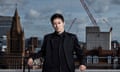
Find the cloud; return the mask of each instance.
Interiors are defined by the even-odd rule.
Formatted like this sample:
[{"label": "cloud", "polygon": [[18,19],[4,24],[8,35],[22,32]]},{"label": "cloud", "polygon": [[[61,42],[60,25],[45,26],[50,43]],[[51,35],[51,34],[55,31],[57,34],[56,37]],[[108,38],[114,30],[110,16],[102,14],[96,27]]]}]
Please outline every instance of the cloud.
[{"label": "cloud", "polygon": [[22,5],[28,3],[24,0],[0,0],[0,6],[7,6],[5,5],[10,6],[12,6],[18,4]]},{"label": "cloud", "polygon": [[34,9],[30,9],[29,11],[24,14],[24,19],[23,23],[24,25],[28,25],[32,24],[35,25],[36,23],[36,21],[38,21],[40,16],[40,12]]},{"label": "cloud", "polygon": [[110,10],[110,6],[111,7],[114,5],[120,5],[120,0],[86,0],[87,6],[88,4],[89,9],[93,10],[95,13],[102,13],[106,12]]},{"label": "cloud", "polygon": [[96,12],[97,13],[102,13],[108,11],[110,7],[111,0],[86,0],[86,2],[89,8]]},{"label": "cloud", "polygon": [[[30,11],[26,11],[25,15],[24,13],[24,24],[26,25],[31,24],[38,25],[42,25],[46,23],[47,25],[48,23],[47,22],[49,21],[51,10],[47,9],[43,9],[39,10],[40,9],[36,9],[31,8],[31,9],[28,10]],[[48,11],[49,11],[49,12],[48,13]]]},{"label": "cloud", "polygon": [[62,10],[58,9],[57,9],[55,13],[59,13],[62,14],[63,13]]},{"label": "cloud", "polygon": [[23,6],[27,5],[28,1],[27,3],[27,0],[0,0],[0,14],[3,15],[9,14],[14,11],[16,7],[19,8],[23,8],[21,9],[25,8],[22,6],[25,5]]},{"label": "cloud", "polygon": [[38,19],[39,15],[40,17],[40,12],[36,11],[38,10],[30,9],[29,13],[26,13],[25,18],[26,19]]},{"label": "cloud", "polygon": [[120,0],[112,0],[111,3],[118,5],[120,5]]},{"label": "cloud", "polygon": [[41,14],[35,10],[31,9],[30,11],[30,15],[33,17],[37,17]]}]

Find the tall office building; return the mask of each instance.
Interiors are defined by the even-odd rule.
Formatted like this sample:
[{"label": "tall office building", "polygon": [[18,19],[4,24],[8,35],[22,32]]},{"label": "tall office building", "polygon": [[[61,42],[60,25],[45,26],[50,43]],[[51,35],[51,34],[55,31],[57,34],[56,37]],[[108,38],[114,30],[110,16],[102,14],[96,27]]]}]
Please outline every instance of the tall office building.
[{"label": "tall office building", "polygon": [[5,36],[10,29],[11,27],[12,21],[12,17],[10,16],[0,16],[0,37],[1,37]]},{"label": "tall office building", "polygon": [[12,17],[10,16],[0,16],[0,49],[1,51],[5,51],[6,47],[6,35],[10,29],[10,28],[12,24]]}]

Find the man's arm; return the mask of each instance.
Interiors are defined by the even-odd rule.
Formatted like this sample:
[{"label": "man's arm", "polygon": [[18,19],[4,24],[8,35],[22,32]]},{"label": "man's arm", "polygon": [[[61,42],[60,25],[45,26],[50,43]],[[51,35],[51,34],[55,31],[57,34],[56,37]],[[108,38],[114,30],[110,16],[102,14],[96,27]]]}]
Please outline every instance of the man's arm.
[{"label": "man's arm", "polygon": [[37,58],[44,57],[45,55],[46,42],[46,37],[44,37],[43,43],[40,51],[37,51],[39,52],[33,55],[30,55],[28,61],[28,65],[31,66],[33,65],[33,60]]},{"label": "man's arm", "polygon": [[76,53],[78,60],[79,58],[80,64],[79,69],[83,71],[84,70],[86,69],[86,62],[85,55],[83,51],[80,47],[78,40],[76,36],[74,36],[74,49]]},{"label": "man's arm", "polygon": [[34,59],[38,58],[43,57],[45,56],[45,52],[46,44],[46,37],[45,35],[43,42],[42,47],[41,45],[41,50],[39,51],[34,55],[31,57]]}]

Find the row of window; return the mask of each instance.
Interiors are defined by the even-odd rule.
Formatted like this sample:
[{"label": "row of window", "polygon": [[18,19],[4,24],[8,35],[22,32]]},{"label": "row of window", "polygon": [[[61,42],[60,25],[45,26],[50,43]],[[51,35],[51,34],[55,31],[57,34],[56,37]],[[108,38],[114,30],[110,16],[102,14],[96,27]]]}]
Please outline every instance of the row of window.
[{"label": "row of window", "polygon": [[[99,59],[106,59],[108,64],[111,64],[112,62],[112,56],[103,57],[95,56],[87,56],[87,63],[92,63],[90,64],[94,63],[92,64],[99,63]],[[118,61],[118,57],[116,55],[113,59],[113,63],[117,63]]]}]

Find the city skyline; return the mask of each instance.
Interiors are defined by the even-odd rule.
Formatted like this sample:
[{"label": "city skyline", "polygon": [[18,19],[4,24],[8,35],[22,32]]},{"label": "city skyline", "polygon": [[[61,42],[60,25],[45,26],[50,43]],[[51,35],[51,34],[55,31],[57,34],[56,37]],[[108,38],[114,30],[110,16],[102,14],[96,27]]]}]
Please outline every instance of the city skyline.
[{"label": "city skyline", "polygon": [[[51,15],[57,12],[57,13],[61,13],[63,14],[65,18],[66,26],[65,25],[66,31],[67,31],[70,25],[74,18],[78,18],[77,19],[71,29],[70,32],[77,34],[79,40],[85,42],[85,30],[86,26],[93,26],[93,25],[89,19],[89,18],[85,11],[80,2],[80,0],[74,0],[76,1],[70,0],[34,0],[1,0],[0,3],[0,11],[1,9],[0,15],[3,16],[12,16],[14,15],[14,11],[16,7],[18,8],[18,12],[20,16],[21,20],[22,28],[24,28],[25,33],[25,37],[28,38],[32,36],[36,36],[40,38],[42,38],[45,34],[53,32],[52,26],[51,25],[50,20],[49,20]],[[112,40],[116,40],[120,41],[119,34],[119,26],[120,20],[119,22],[120,16],[120,10],[119,12],[120,6],[120,1],[118,0],[95,0],[97,1],[90,0],[86,0],[86,2],[91,12],[95,18],[98,24],[98,26],[100,26],[101,31],[109,31],[109,29],[112,25],[113,29],[112,34]],[[103,21],[106,20],[106,22]],[[17,7],[16,5],[17,3]]]}]

